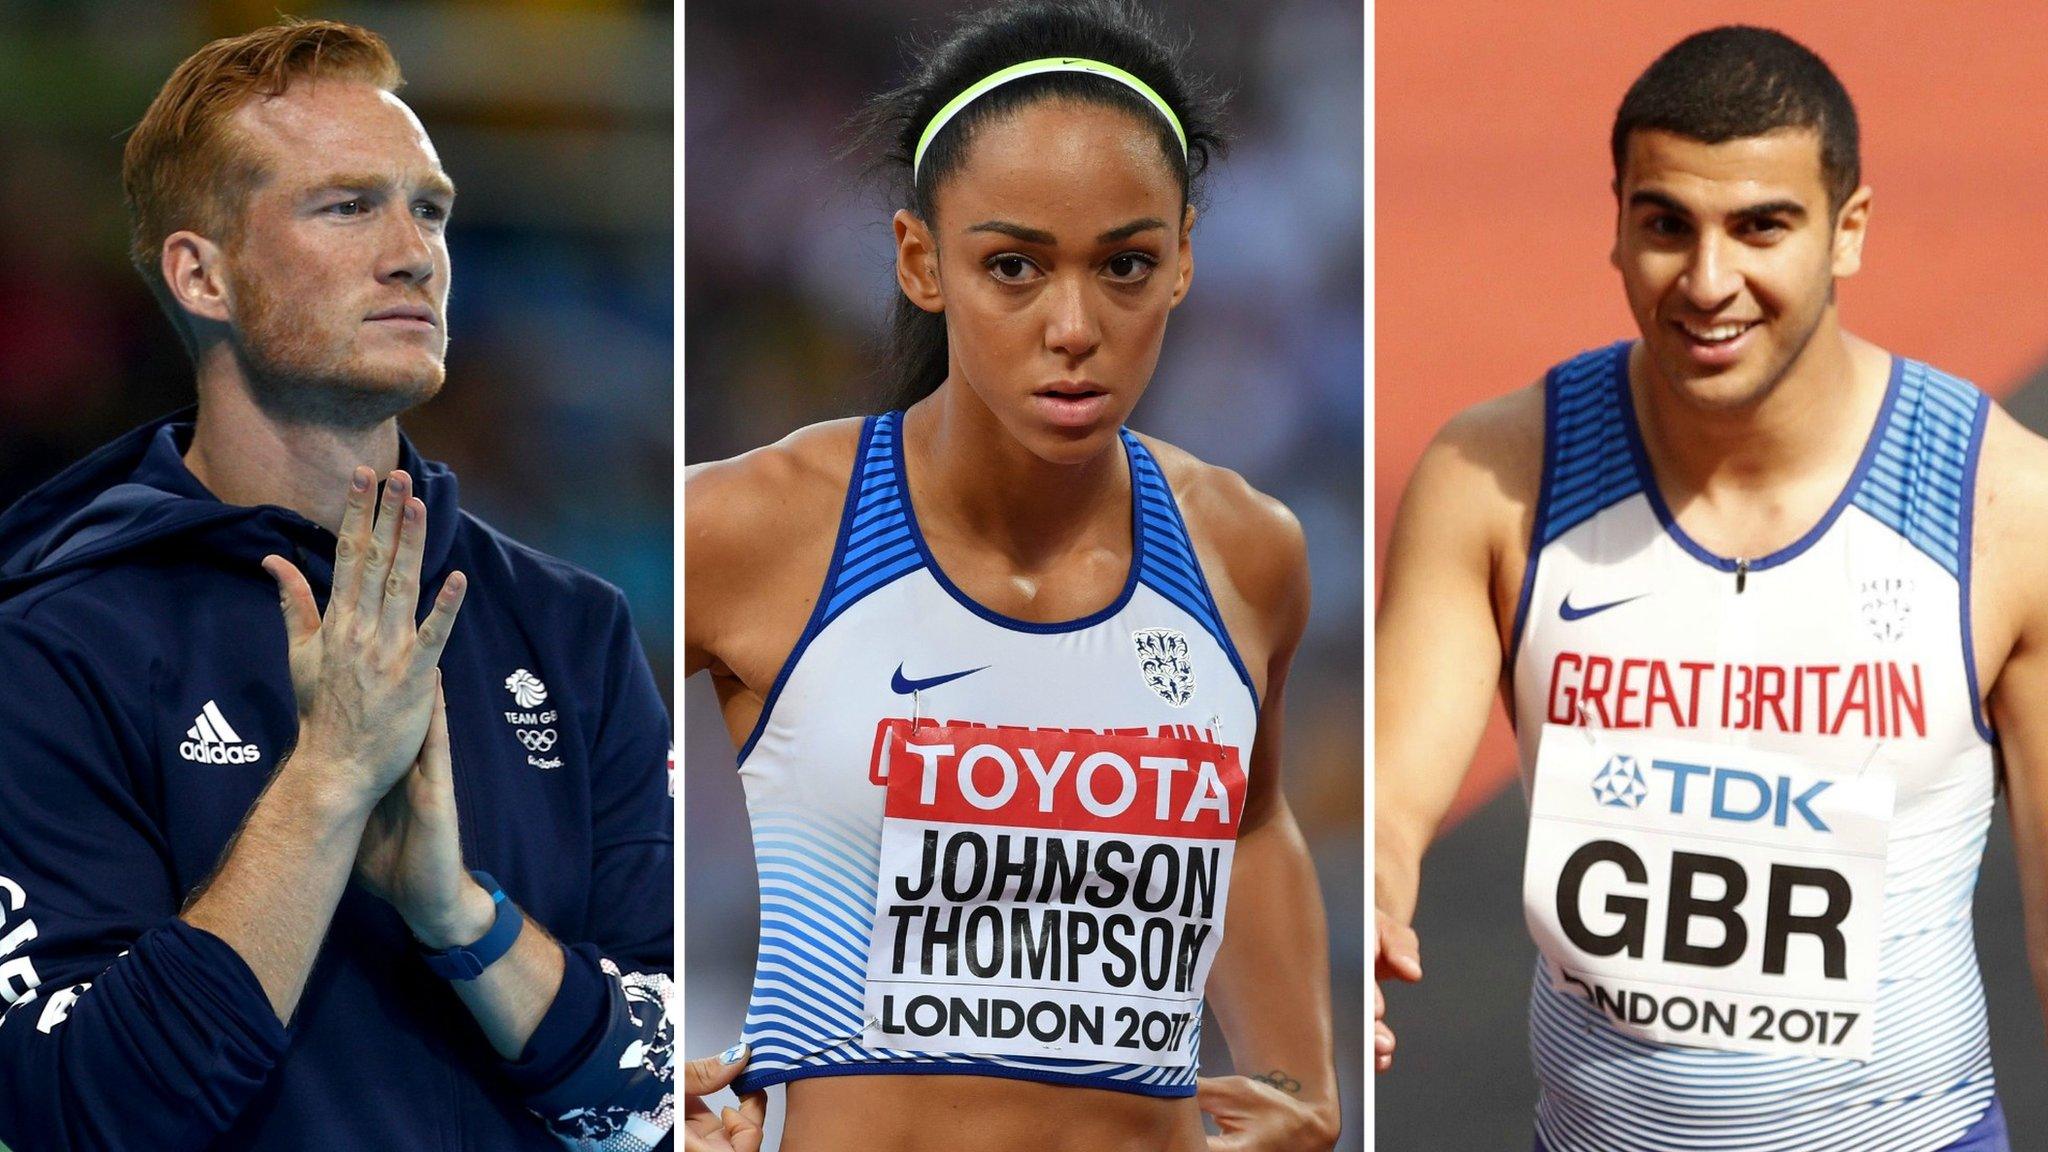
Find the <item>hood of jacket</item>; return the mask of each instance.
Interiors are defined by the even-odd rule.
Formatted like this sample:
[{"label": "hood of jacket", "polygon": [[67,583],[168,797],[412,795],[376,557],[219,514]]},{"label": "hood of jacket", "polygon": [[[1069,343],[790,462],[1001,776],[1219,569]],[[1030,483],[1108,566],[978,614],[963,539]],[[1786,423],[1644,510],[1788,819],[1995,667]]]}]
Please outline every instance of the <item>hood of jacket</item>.
[{"label": "hood of jacket", "polygon": [[[278,554],[296,562],[317,589],[330,583],[334,535],[296,512],[276,505],[241,506],[222,502],[193,475],[182,459],[192,437],[194,410],[189,408],[124,434],[23,496],[0,517],[0,601],[67,574],[136,561],[141,555],[175,551],[186,558],[209,556],[224,567],[257,566],[265,555]],[[414,477],[416,492],[428,506],[428,536],[422,567],[422,585],[431,587],[445,569],[458,518],[456,477],[445,465],[423,459],[401,433],[399,465]]]}]

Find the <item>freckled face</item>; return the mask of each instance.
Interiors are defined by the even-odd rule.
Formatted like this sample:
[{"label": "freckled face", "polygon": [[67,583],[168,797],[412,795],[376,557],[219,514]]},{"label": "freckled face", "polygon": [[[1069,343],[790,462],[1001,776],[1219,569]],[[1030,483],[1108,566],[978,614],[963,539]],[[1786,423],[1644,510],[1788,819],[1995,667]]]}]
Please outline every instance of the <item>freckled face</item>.
[{"label": "freckled face", "polygon": [[455,193],[421,124],[398,98],[367,83],[329,80],[294,85],[281,96],[252,102],[237,110],[233,124],[257,152],[267,176],[248,196],[237,233],[227,249],[234,344],[263,403],[292,412],[355,423],[381,421],[431,397],[443,383],[450,266],[444,227]]},{"label": "freckled face", "polygon": [[1869,193],[1859,189],[1838,215],[1830,212],[1817,132],[1797,128],[1710,145],[1661,130],[1638,130],[1631,135],[1619,187],[1619,212],[1613,258],[1640,331],[1648,364],[1662,382],[1704,407],[1730,408],[1755,403],[1770,392],[1799,357],[1832,308],[1834,281],[1858,270]]},{"label": "freckled face", "polygon": [[1186,293],[1193,266],[1180,185],[1158,142],[1158,126],[1122,109],[1048,98],[979,128],[961,165],[936,190],[932,227],[937,246],[937,277],[946,324],[952,370],[1008,431],[1034,453],[1050,461],[1082,460],[1115,444],[1116,432],[1140,399],[1157,364],[1169,314]]}]

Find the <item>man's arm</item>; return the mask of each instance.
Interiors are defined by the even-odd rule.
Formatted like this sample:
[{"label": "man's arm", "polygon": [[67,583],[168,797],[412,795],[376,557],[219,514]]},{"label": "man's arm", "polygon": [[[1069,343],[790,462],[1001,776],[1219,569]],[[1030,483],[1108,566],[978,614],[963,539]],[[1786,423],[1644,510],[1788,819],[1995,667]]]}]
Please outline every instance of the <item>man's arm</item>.
[{"label": "man's arm", "polygon": [[1973,536],[1975,587],[1964,592],[1973,595],[1974,640],[1986,678],[1989,714],[1998,735],[2023,905],[2028,959],[2044,1018],[2048,1020],[2048,554],[2034,544],[2044,517],[2048,517],[2048,444],[2025,430],[1996,407],[1988,419],[1980,465]]},{"label": "man's arm", "polygon": [[1420,979],[1420,955],[1411,925],[1419,892],[1421,860],[1449,809],[1481,739],[1504,668],[1497,588],[1518,584],[1521,573],[1498,571],[1513,532],[1526,533],[1540,475],[1542,392],[1537,386],[1456,417],[1426,450],[1404,495],[1388,545],[1375,633],[1375,857],[1374,861],[1376,1065],[1382,1071],[1391,1063],[1393,1044],[1377,982],[1383,978]]},{"label": "man's arm", "polygon": [[[672,1125],[675,1061],[673,804],[668,770],[672,729],[623,597],[613,591],[602,628],[607,653],[604,713],[593,746],[593,878],[585,933],[566,948],[547,942],[564,963],[561,988],[515,1062],[507,1066],[528,1097],[528,1103],[572,1149],[638,1148],[631,1138],[651,1144]],[[519,945],[526,948],[537,926],[530,923]]]},{"label": "man's arm", "polygon": [[[513,945],[472,979],[453,981],[454,991],[505,1063],[502,1069],[531,1110],[569,1147],[587,1152],[652,1147],[673,1123],[673,937],[672,806],[668,781],[669,722],[621,596],[613,589],[580,637],[603,637],[599,703],[592,715],[592,882],[582,942],[566,947],[524,912]],[[489,931],[499,909],[463,865],[444,705],[439,695],[420,758],[404,781],[391,791],[366,830],[356,864],[365,885],[394,906],[419,942],[435,951],[474,944]]]},{"label": "man's arm", "polygon": [[426,524],[424,503],[411,495],[409,476],[394,471],[379,502],[372,470],[359,467],[352,477],[336,549],[333,586],[324,622],[302,575],[281,557],[266,558],[265,568],[280,582],[293,668],[314,670],[318,687],[299,694],[300,738],[250,812],[212,878],[189,901],[182,918],[222,938],[241,954],[262,983],[280,1019],[289,1022],[352,867],[357,843],[371,809],[415,758],[426,734],[436,667],[466,587],[460,574],[452,575],[423,624],[413,626]]},{"label": "man's arm", "polygon": [[176,918],[181,895],[150,814],[134,795],[125,765],[148,751],[126,740],[87,656],[10,620],[0,631],[0,656],[14,688],[0,697],[0,1013],[0,1144],[20,1152],[204,1149],[246,1109],[286,1050],[287,1033],[249,963],[222,939]]},{"label": "man's arm", "polygon": [[2048,631],[2029,629],[2006,662],[1992,695],[1992,711],[2002,750],[2010,822],[2022,896],[2028,961],[2044,1019],[2048,1021]]},{"label": "man's arm", "polygon": [[[293,657],[334,669],[330,690],[302,701],[299,743],[250,812],[211,880],[177,920],[174,889],[151,821],[130,791],[118,721],[98,701],[99,686],[80,661],[24,627],[7,631],[0,652],[19,687],[0,723],[10,770],[0,776],[0,906],[13,914],[0,948],[0,1138],[16,1149],[197,1149],[209,1146],[259,1091],[285,1046],[285,1031],[353,860],[354,835],[377,796],[415,752],[405,747],[411,711],[418,710],[422,737],[434,666],[460,600],[459,585],[443,593],[419,634],[412,628],[424,507],[397,486],[373,529],[374,484],[367,480],[350,494],[324,652],[295,646]],[[404,583],[408,554],[412,592],[400,611],[383,613],[386,585]]]}]

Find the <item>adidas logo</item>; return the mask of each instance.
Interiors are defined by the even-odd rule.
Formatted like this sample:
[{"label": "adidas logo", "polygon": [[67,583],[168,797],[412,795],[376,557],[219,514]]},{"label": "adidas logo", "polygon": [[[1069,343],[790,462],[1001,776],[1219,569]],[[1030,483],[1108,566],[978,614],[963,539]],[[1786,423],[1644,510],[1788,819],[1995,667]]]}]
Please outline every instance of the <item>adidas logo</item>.
[{"label": "adidas logo", "polygon": [[216,764],[244,764],[256,761],[261,755],[258,745],[243,740],[222,714],[215,701],[209,699],[185,735],[189,738],[179,745],[180,755],[190,762]]}]

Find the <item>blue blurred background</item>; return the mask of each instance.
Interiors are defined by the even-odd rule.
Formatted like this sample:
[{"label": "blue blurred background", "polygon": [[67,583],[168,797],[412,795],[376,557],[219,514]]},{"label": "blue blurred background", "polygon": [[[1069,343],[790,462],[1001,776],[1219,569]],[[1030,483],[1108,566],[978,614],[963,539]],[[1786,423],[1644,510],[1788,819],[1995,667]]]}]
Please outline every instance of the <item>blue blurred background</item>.
[{"label": "blue blurred background", "polygon": [[454,266],[448,384],[441,396],[401,422],[423,452],[456,468],[467,508],[523,541],[591,569],[625,589],[664,693],[672,686],[673,26],[668,5],[621,3],[137,3],[0,1],[0,494],[0,505],[122,431],[192,401],[191,369],[173,332],[128,261],[118,168],[126,135],[177,63],[209,40],[266,25],[281,12],[359,22],[387,38],[408,80],[401,95],[419,114],[461,190],[449,233]]},{"label": "blue blurred background", "polygon": [[[1131,423],[1244,476],[1294,509],[1308,532],[1315,597],[1311,628],[1289,686],[1286,788],[1314,851],[1329,917],[1347,1130],[1340,1148],[1359,1149],[1362,944],[1362,732],[1363,10],[1354,0],[1201,0],[1152,6],[1174,31],[1189,36],[1196,65],[1230,90],[1234,148],[1209,179],[1210,204],[1194,230],[1197,272],[1192,293],[1173,320],[1155,381]],[[875,0],[859,5],[812,0],[698,0],[685,11],[685,461],[726,458],[818,420],[875,411],[885,400],[871,379],[893,294],[888,198],[860,175],[869,157],[834,158],[850,138],[844,124],[868,96],[903,79],[903,37],[936,38],[961,5],[933,0]],[[686,1048],[690,1056],[719,1051],[736,1039],[748,996],[755,950],[756,881],[734,753],[706,676],[684,689]],[[1216,1042],[1204,1070],[1227,1070],[1227,1053]]]}]

